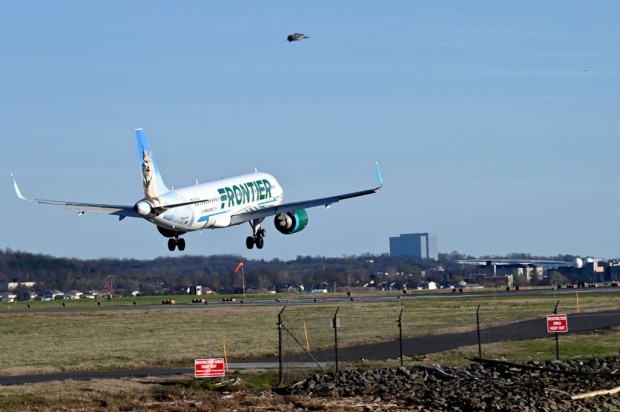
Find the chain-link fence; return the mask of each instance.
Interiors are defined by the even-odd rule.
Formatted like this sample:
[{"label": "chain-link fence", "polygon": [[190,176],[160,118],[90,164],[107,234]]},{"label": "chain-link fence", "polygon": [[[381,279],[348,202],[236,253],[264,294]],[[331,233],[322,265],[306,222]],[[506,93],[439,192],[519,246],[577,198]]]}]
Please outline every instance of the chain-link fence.
[{"label": "chain-link fence", "polygon": [[[388,356],[399,357],[398,346],[400,333],[399,320],[403,309],[380,306],[366,306],[362,309],[353,305],[335,308],[331,306],[319,311],[305,311],[303,307],[286,308],[280,312],[278,321],[279,331],[281,379],[289,381],[302,374],[307,374],[307,368],[315,368],[323,371],[327,365],[337,368],[354,361],[384,359]],[[389,345],[380,345],[382,353],[374,346],[382,342],[389,342],[396,345],[396,351]]]},{"label": "chain-link fence", "polygon": [[[370,303],[315,306],[311,309],[306,306],[285,307],[278,316],[280,369],[280,381],[290,383],[308,375],[308,368],[323,371],[327,369],[342,369],[360,361],[383,361],[392,360],[401,364],[406,360],[427,354],[468,347],[467,355],[492,358],[510,356],[499,352],[492,344],[497,342],[514,341],[541,338],[548,338],[542,350],[548,351],[548,359],[559,358],[559,347],[552,342],[558,335],[548,332],[546,316],[558,310],[556,302],[546,299],[516,301],[512,304],[494,304],[493,300],[477,300],[453,299],[451,308],[447,308],[444,301],[440,308],[433,307],[431,300],[412,305],[410,300],[403,306],[398,298],[398,304],[374,304]],[[573,313],[568,317],[572,332],[584,331],[597,328],[596,322],[601,322],[600,327],[604,327],[611,321],[603,315],[597,315],[596,320],[592,314],[574,312],[575,307],[563,308]],[[617,310],[610,313],[612,323],[620,324],[620,314]],[[525,319],[517,323],[513,319]]]}]

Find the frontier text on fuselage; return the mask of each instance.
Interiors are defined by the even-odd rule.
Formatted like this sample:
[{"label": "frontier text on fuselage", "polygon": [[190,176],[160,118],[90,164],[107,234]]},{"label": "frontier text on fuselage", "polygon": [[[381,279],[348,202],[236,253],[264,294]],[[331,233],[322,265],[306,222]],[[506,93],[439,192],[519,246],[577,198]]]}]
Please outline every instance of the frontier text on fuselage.
[{"label": "frontier text on fuselage", "polygon": [[271,190],[273,186],[267,179],[261,179],[263,180],[252,181],[228,187],[218,188],[218,193],[220,194],[221,208],[237,206],[261,200],[272,198]]}]

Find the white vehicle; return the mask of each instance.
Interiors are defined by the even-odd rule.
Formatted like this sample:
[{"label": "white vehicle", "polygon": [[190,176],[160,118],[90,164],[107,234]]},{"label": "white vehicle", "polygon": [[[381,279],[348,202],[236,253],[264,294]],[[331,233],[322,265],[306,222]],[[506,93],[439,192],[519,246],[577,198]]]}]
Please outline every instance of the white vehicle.
[{"label": "white vehicle", "polygon": [[118,216],[120,221],[126,217],[140,217],[154,224],[162,235],[168,238],[168,247],[171,252],[177,248],[181,251],[185,249],[185,240],[179,237],[188,232],[206,229],[224,228],[248,222],[252,229],[252,235],[246,238],[246,245],[250,250],[255,245],[259,250],[263,247],[266,230],[260,225],[266,217],[275,215],[274,223],[277,230],[284,234],[298,233],[308,225],[308,215],[305,209],[318,206],[328,206],[341,200],[372,194],[382,187],[382,180],[378,164],[376,166],[377,187],[356,192],[297,202],[283,203],[283,189],[272,175],[258,172],[170,190],[165,185],[143,130],[135,129],[143,182],[144,198],[131,205],[116,205],[61,201],[28,198],[23,195],[13,174],[13,182],[16,194],[20,199],[44,204],[61,205],[82,215],[87,212],[100,213]]}]

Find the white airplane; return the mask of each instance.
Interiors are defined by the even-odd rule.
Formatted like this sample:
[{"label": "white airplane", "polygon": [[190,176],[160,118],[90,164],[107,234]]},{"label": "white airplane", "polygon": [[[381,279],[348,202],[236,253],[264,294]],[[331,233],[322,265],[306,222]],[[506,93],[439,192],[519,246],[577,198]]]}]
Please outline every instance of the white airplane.
[{"label": "white airplane", "polygon": [[68,209],[78,211],[78,217],[87,212],[100,213],[118,216],[120,221],[126,217],[141,217],[156,225],[159,232],[168,239],[168,249],[173,252],[177,247],[182,252],[185,248],[185,240],[179,237],[187,232],[208,229],[224,228],[248,222],[252,228],[252,236],[247,236],[246,245],[249,250],[255,246],[259,249],[263,248],[266,230],[260,225],[266,217],[275,215],[274,223],[277,230],[284,234],[298,233],[308,225],[308,215],[305,209],[318,206],[328,206],[341,200],[372,194],[381,188],[383,184],[378,163],[376,165],[377,186],[371,189],[299,202],[283,203],[283,189],[272,175],[258,172],[170,190],[164,183],[143,130],[135,129],[143,180],[144,198],[133,205],[116,205],[60,201],[28,198],[23,195],[14,176],[12,175],[15,192],[19,199],[45,204],[61,205]]}]

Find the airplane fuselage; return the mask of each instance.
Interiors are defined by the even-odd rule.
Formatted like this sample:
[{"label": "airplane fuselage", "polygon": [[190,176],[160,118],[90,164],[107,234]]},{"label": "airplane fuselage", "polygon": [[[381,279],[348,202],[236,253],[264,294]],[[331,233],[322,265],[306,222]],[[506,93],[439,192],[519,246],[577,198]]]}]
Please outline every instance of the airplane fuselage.
[{"label": "airplane fuselage", "polygon": [[[281,204],[283,200],[283,190],[275,178],[271,175],[264,173],[253,173],[172,190],[157,197],[141,200],[151,206],[151,212],[142,217],[162,228],[178,232],[186,232],[207,229],[223,228],[231,226],[231,218],[234,214],[258,210],[267,207]],[[165,208],[166,205],[184,203],[192,203],[184,206],[177,207],[158,213],[158,208]]]}]

